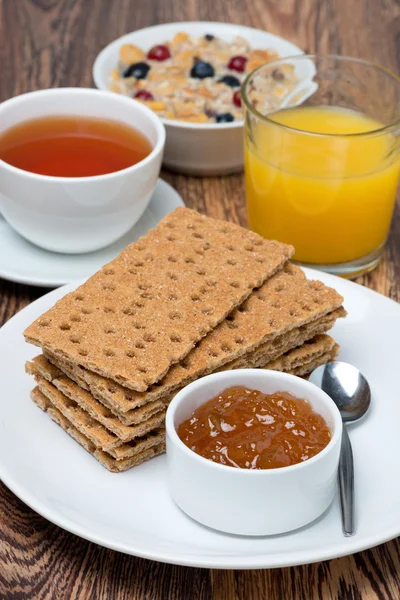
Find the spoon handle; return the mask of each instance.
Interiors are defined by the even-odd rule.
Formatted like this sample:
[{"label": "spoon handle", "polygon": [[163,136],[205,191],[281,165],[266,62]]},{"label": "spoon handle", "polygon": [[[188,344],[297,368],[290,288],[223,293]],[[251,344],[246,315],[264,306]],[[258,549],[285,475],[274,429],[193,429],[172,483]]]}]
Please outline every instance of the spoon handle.
[{"label": "spoon handle", "polygon": [[341,506],[342,522],[343,532],[345,536],[351,536],[355,534],[354,521],[354,474],[353,453],[346,425],[343,424],[342,440],[338,474]]}]

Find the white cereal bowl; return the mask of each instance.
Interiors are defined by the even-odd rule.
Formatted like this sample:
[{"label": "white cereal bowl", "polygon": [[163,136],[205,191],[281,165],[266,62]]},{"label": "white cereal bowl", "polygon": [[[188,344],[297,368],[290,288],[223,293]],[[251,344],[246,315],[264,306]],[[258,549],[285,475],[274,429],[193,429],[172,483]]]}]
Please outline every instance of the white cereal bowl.
[{"label": "white cereal bowl", "polygon": [[[336,406],[326,393],[307,381],[281,372],[255,369],[242,369],[213,374],[193,382],[178,393],[169,406],[166,417],[168,483],[170,492],[177,505],[188,515],[197,521],[209,527],[232,534],[256,536],[278,534],[297,529],[315,520],[328,508],[335,494],[342,430],[341,416]],[[221,465],[204,458],[189,449],[178,437],[176,429],[197,408],[229,387],[241,385],[267,393],[283,391],[308,400],[314,410],[323,416],[331,429],[331,441],[319,454],[304,462],[287,467],[267,470],[248,470]]]},{"label": "white cereal bowl", "polygon": [[[166,128],[167,136],[163,163],[166,168],[182,173],[194,175],[223,175],[241,171],[243,167],[243,121],[217,124],[198,124],[166,119],[162,120]],[[253,48],[266,49],[273,49],[282,57],[298,55],[303,53],[300,48],[280,37],[257,29],[239,25],[214,22],[178,22],[145,28],[125,35],[106,46],[96,58],[93,68],[93,79],[99,89],[105,90],[109,89],[111,72],[118,64],[120,47],[124,44],[134,44],[147,51],[153,46],[171,38],[177,33],[182,31],[191,35],[200,36],[209,33],[228,41],[232,40],[235,36],[240,36],[249,41]]]},{"label": "white cereal bowl", "polygon": [[22,121],[48,116],[75,115],[117,120],[142,132],[149,140],[153,149],[143,160],[125,169],[100,176],[80,177],[55,177],[32,173],[15,167],[0,159],[0,212],[10,225],[22,236],[36,245],[48,250],[63,253],[81,253],[94,251],[107,246],[122,237],[139,219],[147,207],[158,179],[165,142],[165,129],[160,120],[150,109],[139,103],[110,92],[81,88],[57,88],[30,92],[10,99],[0,104],[0,133]]}]

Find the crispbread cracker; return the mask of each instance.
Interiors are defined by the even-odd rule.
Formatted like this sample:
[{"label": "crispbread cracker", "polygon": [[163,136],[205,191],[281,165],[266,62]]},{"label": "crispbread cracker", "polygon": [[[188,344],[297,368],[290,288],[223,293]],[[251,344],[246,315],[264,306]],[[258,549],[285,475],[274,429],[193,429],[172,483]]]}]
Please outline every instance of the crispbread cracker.
[{"label": "crispbread cracker", "polygon": [[[156,394],[157,400],[152,400],[153,394],[150,393],[148,401],[146,393],[134,392],[109,379],[103,377],[80,366],[61,359],[49,352],[44,352],[45,357],[81,387],[90,392],[116,415],[124,414],[129,415],[128,424],[140,422],[163,408],[164,404],[163,400],[164,396],[160,398],[160,394]],[[121,422],[125,421],[121,415]],[[152,388],[157,389],[156,384]]]},{"label": "crispbread cracker", "polygon": [[293,253],[293,247],[265,240],[256,234],[232,223],[214,220],[184,208],[178,208],[163,219],[158,226],[128,248],[76,290],[63,298],[24,331],[27,341],[50,351],[54,354],[114,380],[133,390],[144,391],[166,373],[171,365],[182,359],[202,337],[217,325],[257,287],[276,272]]},{"label": "crispbread cracker", "polygon": [[[345,315],[345,310],[341,307],[330,313],[297,329],[288,332],[262,345],[229,363],[227,363],[217,370],[228,370],[240,368],[255,368],[261,366],[318,334],[322,334],[331,328],[337,318]],[[122,403],[127,392],[131,396],[131,391],[123,388],[118,384],[111,382],[110,390],[107,385],[103,385],[104,378],[81,368],[78,373],[85,371],[84,376],[88,384],[84,383],[85,389],[89,390],[95,398],[115,415],[121,423],[128,425],[139,422],[137,413],[141,414],[145,411],[147,406],[160,405],[159,411],[166,406],[181,387],[177,386],[155,402],[151,402],[143,406],[134,408],[124,413],[119,411],[122,395]],[[80,385],[80,376],[75,377],[76,369],[70,370],[55,357],[49,357],[68,377]],[[194,379],[184,381],[185,385]]]},{"label": "crispbread cracker", "polygon": [[117,460],[98,448],[83,434],[57,409],[52,405],[37,387],[31,393],[32,400],[43,410],[48,413],[51,418],[92,455],[105,467],[110,471],[115,472],[123,472],[148,460],[156,456],[165,452],[165,440],[133,456],[121,460]]},{"label": "crispbread cracker", "polygon": [[280,371],[301,376],[308,374],[317,367],[330,361],[335,359],[340,349],[339,345],[328,335],[318,335],[311,340],[283,355],[278,358],[263,365],[262,368],[267,369]]},{"label": "crispbread cracker", "polygon": [[143,436],[110,450],[107,453],[118,460],[123,460],[137,455],[144,451],[160,445],[160,443],[165,443],[165,426],[163,426],[155,429]]},{"label": "crispbread cracker", "polygon": [[[58,410],[83,434],[98,447],[116,456],[127,453],[130,454],[129,449],[137,446],[136,440],[156,430],[163,426],[165,414],[164,412],[154,416],[144,423],[136,426],[131,426],[132,431],[130,441],[124,442],[81,407],[76,402],[59,391],[55,386],[38,374],[34,377],[39,389]],[[124,448],[116,454],[112,451],[124,445]]]},{"label": "crispbread cracker", "polygon": [[318,367],[327,363],[335,360],[338,354],[340,349],[339,345],[336,344],[333,349],[329,352],[323,354],[316,358],[311,360],[303,365],[300,365],[297,367],[284,372],[295,375],[299,377],[305,377],[309,375]]},{"label": "crispbread cracker", "polygon": [[119,460],[131,457],[160,443],[165,439],[165,431],[164,422],[165,412],[161,417],[160,421],[154,429],[146,431],[144,435],[135,438],[125,443],[118,440],[118,443],[111,443],[105,444],[109,432],[100,422],[93,418],[88,422],[87,413],[83,410],[71,404],[68,398],[49,383],[44,381],[40,376],[35,376],[35,379],[38,384],[38,388],[51,404],[68,419],[73,426],[79,431],[100,450],[105,451],[113,457]]},{"label": "crispbread cracker", "polygon": [[[114,414],[104,403],[104,398],[97,399],[90,392],[83,389],[59,368],[48,361],[44,355],[39,355],[25,365],[28,373],[41,376],[51,383],[61,392],[76,403],[109,430],[125,442],[137,437],[137,428],[131,425],[129,421],[146,423],[146,418],[139,422],[134,414],[138,411],[143,411],[147,406],[139,407],[122,414],[118,413]],[[341,313],[341,308],[336,311],[304,326],[297,330],[293,330],[227,364],[219,369],[226,370],[242,368],[255,368],[261,366],[299,346],[311,338],[326,331],[330,328]],[[178,390],[178,388],[159,400],[160,408],[156,414],[160,416],[164,414],[165,408]]]},{"label": "crispbread cracker", "polygon": [[[39,377],[46,379],[49,382],[63,394],[83,409],[94,419],[100,423],[108,430],[114,434],[122,441],[128,442],[142,435],[144,427],[148,432],[150,422],[150,428],[162,424],[163,420],[163,413],[159,412],[165,408],[164,403],[160,403],[160,409],[153,415],[149,417],[152,420],[143,419],[135,424],[128,426],[122,423],[109,409],[99,402],[87,391],[83,389],[68,377],[58,368],[50,363],[43,355],[39,355],[30,362],[26,362],[26,371],[30,374],[34,375],[38,384],[40,380]],[[90,438],[90,434],[86,431],[82,431],[86,436]],[[66,415],[74,423],[73,418],[68,414]]]},{"label": "crispbread cracker", "polygon": [[343,308],[339,309],[343,299],[336,291],[319,282],[307,280],[300,268],[288,263],[283,269],[271,278],[258,290],[252,293],[242,306],[232,312],[224,321],[197,344],[197,345],[181,363],[173,365],[164,378],[145,392],[140,393],[129,390],[115,382],[92,372],[57,356],[50,352],[45,352],[46,356],[71,378],[90,391],[100,401],[116,414],[126,413],[139,406],[166,396],[199,377],[216,370],[265,343],[270,343],[276,338],[290,331],[305,327],[337,309],[341,310],[340,317],[346,314]]},{"label": "crispbread cracker", "polygon": [[[43,355],[39,355],[26,365],[26,370],[37,378],[38,374],[50,382],[60,391],[86,411],[97,421],[125,442],[137,437],[137,426],[130,426],[121,422],[121,418],[125,420],[143,407],[134,409],[122,415],[115,415],[91,394],[81,388],[58,368],[50,363]],[[304,344],[308,352],[312,351],[315,336],[329,329],[333,324],[337,316],[341,314],[341,308],[336,311],[304,326],[297,330],[293,330],[262,346],[262,351],[258,349],[250,352],[238,359],[221,367],[221,370],[262,367],[271,360],[303,344],[306,340],[310,340],[310,344]],[[178,390],[161,399],[162,412],[157,413],[161,421],[169,402]],[[82,417],[79,422],[75,423],[82,431]],[[327,336],[319,336],[323,340],[332,340]],[[74,424],[74,420],[68,412],[67,416]],[[90,437],[90,432],[83,430],[86,435]],[[60,406],[57,407],[66,414]]]},{"label": "crispbread cracker", "polygon": [[309,340],[313,340],[315,336],[322,334],[332,328],[337,318],[343,317],[348,313],[341,307],[318,319],[289,332],[269,342],[262,344],[252,351],[233,361],[223,366],[221,370],[244,368],[256,368],[260,367],[291,350],[300,346]]},{"label": "crispbread cracker", "polygon": [[123,443],[119,438],[106,429],[96,420],[92,418],[89,414],[83,411],[74,401],[66,402],[62,394],[48,382],[43,378],[39,376],[34,377],[40,391],[45,395],[52,404],[69,419],[80,423],[78,428],[90,441],[104,449],[109,449]]},{"label": "crispbread cracker", "polygon": [[[96,443],[85,435],[62,413],[53,404],[47,395],[43,394],[37,386],[31,393],[31,397],[41,409],[48,412],[52,419],[56,422],[88,451],[92,454],[108,469],[116,472],[126,470],[165,451],[165,430],[160,428],[135,442],[122,445],[107,452],[98,447]],[[314,368],[335,358],[340,347],[327,335],[321,335],[314,338],[301,346],[290,351],[281,357],[264,365],[263,368],[279,370],[301,376],[309,374]]]},{"label": "crispbread cracker", "polygon": [[318,335],[289,352],[284,354],[273,361],[269,361],[268,367],[262,366],[265,368],[282,371],[292,370],[307,363],[312,360],[328,352],[331,352],[336,345],[334,340],[328,335],[324,334],[322,335]]}]

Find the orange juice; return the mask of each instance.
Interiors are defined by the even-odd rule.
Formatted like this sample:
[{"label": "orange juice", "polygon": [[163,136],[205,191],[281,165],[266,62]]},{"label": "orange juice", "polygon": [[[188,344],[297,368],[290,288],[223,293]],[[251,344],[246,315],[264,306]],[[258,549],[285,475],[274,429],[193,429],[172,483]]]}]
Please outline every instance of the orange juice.
[{"label": "orange juice", "polygon": [[[295,259],[306,263],[321,264],[345,263],[366,256],[383,245],[387,237],[394,205],[399,174],[399,158],[395,138],[387,132],[379,131],[384,125],[361,113],[335,107],[316,106],[287,109],[270,115],[269,120],[260,121],[250,130],[251,125],[247,125],[245,148],[245,170],[249,227],[266,238],[275,239],[292,244],[296,248]],[[359,135],[369,131],[370,135]]]}]

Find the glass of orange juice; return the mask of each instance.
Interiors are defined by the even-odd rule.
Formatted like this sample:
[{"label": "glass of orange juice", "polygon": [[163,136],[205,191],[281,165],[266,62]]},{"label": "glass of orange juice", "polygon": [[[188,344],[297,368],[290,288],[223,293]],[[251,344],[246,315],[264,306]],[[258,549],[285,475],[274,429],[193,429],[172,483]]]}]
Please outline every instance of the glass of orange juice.
[{"label": "glass of orange juice", "polygon": [[385,69],[365,61],[345,57],[300,55],[263,65],[248,76],[242,87],[242,97],[245,113],[245,179],[249,227],[265,237],[292,244],[295,248],[294,261],[336,274],[352,277],[373,269],[382,255],[389,230],[396,197],[400,163],[399,141],[400,129],[400,78]]}]

